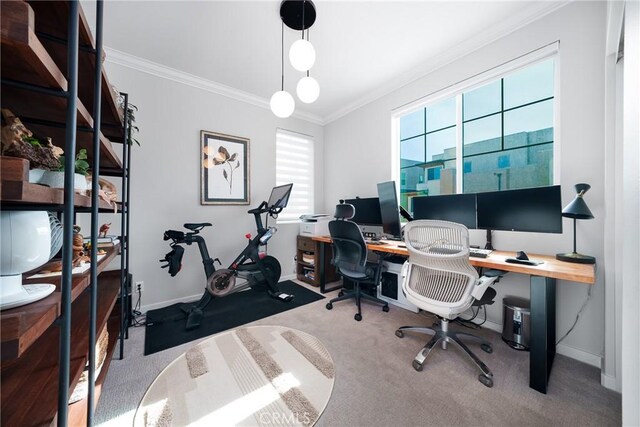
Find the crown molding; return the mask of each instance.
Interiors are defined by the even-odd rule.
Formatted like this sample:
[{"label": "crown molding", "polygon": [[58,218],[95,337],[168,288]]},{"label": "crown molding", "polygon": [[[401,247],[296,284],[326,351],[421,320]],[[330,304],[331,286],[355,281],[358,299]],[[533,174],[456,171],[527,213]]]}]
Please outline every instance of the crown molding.
[{"label": "crown molding", "polygon": [[511,33],[573,2],[573,0],[562,0],[558,2],[537,2],[531,7],[515,15],[508,21],[491,27],[485,31],[477,34],[447,51],[428,59],[426,63],[408,72],[404,73],[373,90],[368,92],[366,96],[356,100],[331,114],[324,117],[325,125],[342,117],[415,81],[477,50],[482,48]]},{"label": "crown molding", "polygon": [[[153,62],[146,59],[111,48],[105,46],[106,58],[106,62],[122,66],[199,89],[226,97],[258,107],[270,110],[270,105],[269,100],[244,91],[209,80],[183,71]],[[292,117],[304,120],[319,125],[324,125],[324,120],[320,116],[296,109]]]}]

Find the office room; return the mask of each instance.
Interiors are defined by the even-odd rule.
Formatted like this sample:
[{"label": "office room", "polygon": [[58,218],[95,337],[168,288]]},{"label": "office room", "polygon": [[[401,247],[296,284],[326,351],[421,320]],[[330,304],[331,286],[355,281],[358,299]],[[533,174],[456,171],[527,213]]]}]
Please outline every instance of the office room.
[{"label": "office room", "polygon": [[374,426],[640,425],[640,120],[640,3],[636,1],[388,1],[289,0],[279,1],[1,1],[2,15],[2,244],[0,416],[3,426],[237,425]]}]

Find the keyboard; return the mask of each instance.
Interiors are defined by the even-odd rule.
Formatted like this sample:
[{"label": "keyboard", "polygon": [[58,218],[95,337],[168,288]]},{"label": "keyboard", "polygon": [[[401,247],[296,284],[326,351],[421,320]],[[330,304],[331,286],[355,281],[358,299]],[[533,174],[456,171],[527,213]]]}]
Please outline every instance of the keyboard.
[{"label": "keyboard", "polygon": [[377,245],[386,245],[387,243],[382,241],[376,240],[365,240],[366,244]]},{"label": "keyboard", "polygon": [[487,258],[488,255],[492,253],[492,250],[486,249],[474,248],[470,248],[469,251],[469,255],[470,257],[483,258]]}]

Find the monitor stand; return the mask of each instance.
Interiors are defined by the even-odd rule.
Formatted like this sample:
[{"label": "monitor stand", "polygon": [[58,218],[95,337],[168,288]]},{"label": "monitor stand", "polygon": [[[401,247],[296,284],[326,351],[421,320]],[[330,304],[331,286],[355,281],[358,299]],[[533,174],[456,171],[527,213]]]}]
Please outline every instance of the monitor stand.
[{"label": "monitor stand", "polygon": [[488,229],[486,231],[486,240],[485,249],[490,250],[495,250],[493,246],[492,245],[492,230]]}]

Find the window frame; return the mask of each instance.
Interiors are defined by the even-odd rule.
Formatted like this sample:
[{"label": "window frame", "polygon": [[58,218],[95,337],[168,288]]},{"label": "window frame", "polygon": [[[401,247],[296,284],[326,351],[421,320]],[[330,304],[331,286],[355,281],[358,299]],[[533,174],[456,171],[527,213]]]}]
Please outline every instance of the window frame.
[{"label": "window frame", "polygon": [[[315,188],[315,171],[316,167],[315,163],[316,159],[316,152],[315,138],[314,136],[277,127],[276,129],[275,140],[276,144],[275,157],[275,172],[276,176],[275,179],[276,185],[283,185],[278,183],[278,135],[281,134],[296,138],[305,139],[309,141],[311,147],[310,151],[311,157],[309,165],[309,186],[311,195],[310,198],[312,212],[307,212],[310,214],[315,212],[316,199]],[[281,219],[280,217],[276,219],[276,224],[296,224],[301,222],[300,218],[295,218]],[[296,185],[294,180],[294,190]],[[283,212],[286,212],[286,207]],[[292,195],[294,194],[292,190]]]},{"label": "window frame", "polygon": [[[401,187],[399,181],[401,171],[400,162],[400,151],[401,147],[400,132],[400,118],[450,98],[456,97],[456,171],[464,171],[463,140],[462,94],[473,90],[540,62],[554,58],[554,74],[553,78],[554,86],[553,98],[554,102],[553,121],[553,185],[560,185],[561,141],[561,130],[560,115],[561,95],[560,84],[561,56],[559,52],[560,42],[556,41],[485,71],[453,84],[445,88],[419,98],[392,110],[391,119],[391,179],[396,181],[398,195]],[[464,173],[456,172],[456,194],[461,194],[463,190],[463,181]]]}]

